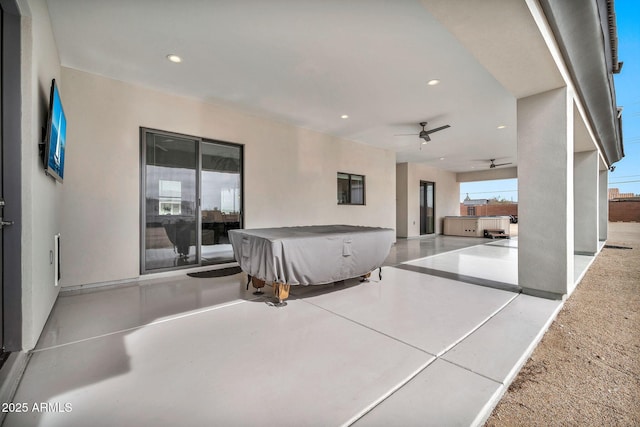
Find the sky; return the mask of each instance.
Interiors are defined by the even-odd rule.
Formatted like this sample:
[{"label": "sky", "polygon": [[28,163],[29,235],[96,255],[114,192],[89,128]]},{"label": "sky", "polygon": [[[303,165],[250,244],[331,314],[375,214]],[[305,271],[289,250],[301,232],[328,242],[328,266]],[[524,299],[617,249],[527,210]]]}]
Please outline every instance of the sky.
[{"label": "sky", "polygon": [[[615,87],[618,106],[623,107],[622,121],[623,125],[623,142],[625,158],[614,164],[615,172],[609,172],[609,188],[618,188],[621,193],[629,193],[640,194],[640,0],[615,0],[618,40],[618,60],[624,63],[620,73],[614,76]],[[460,198],[461,202],[468,194],[471,199],[487,199],[496,198],[517,201],[517,179],[489,181],[460,184]]]}]

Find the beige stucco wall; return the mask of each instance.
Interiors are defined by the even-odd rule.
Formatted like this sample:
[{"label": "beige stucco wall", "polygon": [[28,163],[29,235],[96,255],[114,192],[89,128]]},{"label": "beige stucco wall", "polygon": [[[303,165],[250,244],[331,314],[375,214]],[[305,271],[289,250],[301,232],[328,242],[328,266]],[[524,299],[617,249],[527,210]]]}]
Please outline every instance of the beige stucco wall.
[{"label": "beige stucco wall", "polygon": [[46,175],[39,153],[38,145],[42,140],[42,128],[45,124],[48,107],[51,80],[60,78],[60,63],[57,48],[54,42],[46,3],[42,0],[31,0],[21,4],[21,44],[22,142],[21,149],[22,211],[21,224],[22,242],[21,246],[22,270],[22,349],[29,350],[35,346],[59,291],[54,279],[54,265],[50,257],[54,248],[54,235],[61,231],[61,206],[62,186]]},{"label": "beige stucco wall", "polygon": [[[61,91],[68,120],[67,154],[62,213],[64,286],[118,281],[139,276],[140,178],[140,126],[242,144],[245,148],[245,228],[323,224],[350,224],[396,228],[395,193],[395,153],[247,114],[228,107],[177,96],[63,67]],[[338,206],[336,175],[338,171],[366,175],[366,206]]]}]

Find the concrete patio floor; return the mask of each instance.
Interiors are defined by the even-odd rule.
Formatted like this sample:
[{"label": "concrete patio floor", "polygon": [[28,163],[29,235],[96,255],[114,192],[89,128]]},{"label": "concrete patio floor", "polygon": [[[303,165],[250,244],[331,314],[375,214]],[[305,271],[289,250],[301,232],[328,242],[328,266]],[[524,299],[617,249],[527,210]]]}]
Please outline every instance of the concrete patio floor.
[{"label": "concrete patio floor", "polygon": [[[363,425],[478,425],[486,418],[559,311],[563,303],[520,294],[517,285],[517,239],[499,241],[441,236],[398,241],[383,268],[381,281],[375,273],[367,284],[353,280],[331,285],[293,288],[287,307],[275,308],[264,303],[272,296],[258,297],[245,290],[246,274],[200,280],[185,275],[143,281],[113,288],[61,293],[13,400],[31,405],[46,402],[67,410],[8,414],[4,426],[234,425]],[[582,276],[593,256],[576,259],[576,279]]]}]

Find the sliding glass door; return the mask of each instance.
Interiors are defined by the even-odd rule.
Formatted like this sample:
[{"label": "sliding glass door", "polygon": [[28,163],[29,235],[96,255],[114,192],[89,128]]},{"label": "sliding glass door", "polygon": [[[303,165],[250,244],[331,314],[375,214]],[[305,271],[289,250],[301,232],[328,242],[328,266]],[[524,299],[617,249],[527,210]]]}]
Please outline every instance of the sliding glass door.
[{"label": "sliding glass door", "polygon": [[202,264],[215,264],[233,261],[233,254],[228,235],[228,230],[240,228],[241,196],[241,146],[210,142],[202,142],[201,195],[201,244]]},{"label": "sliding glass door", "polygon": [[153,130],[142,129],[142,183],[141,272],[146,273],[200,265],[233,262],[234,258],[228,238],[228,230],[241,227],[242,147],[238,145],[211,141]]},{"label": "sliding glass door", "polygon": [[154,132],[146,132],[143,136],[145,142],[144,189],[145,211],[143,263],[143,271],[166,269],[178,266],[197,265],[199,261],[197,251],[197,186],[198,144],[197,140]]}]

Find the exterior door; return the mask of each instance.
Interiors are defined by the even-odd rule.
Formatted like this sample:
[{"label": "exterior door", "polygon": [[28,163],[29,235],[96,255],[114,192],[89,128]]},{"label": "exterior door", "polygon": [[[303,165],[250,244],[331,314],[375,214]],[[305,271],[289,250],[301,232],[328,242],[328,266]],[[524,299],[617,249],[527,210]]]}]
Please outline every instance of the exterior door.
[{"label": "exterior door", "polygon": [[143,145],[143,164],[142,191],[144,195],[144,224],[142,236],[143,247],[141,261],[142,272],[147,272],[199,265],[198,226],[198,157],[199,139],[174,135],[144,129],[142,133]]},{"label": "exterior door", "polygon": [[[4,351],[4,282],[3,261],[4,257],[3,250],[3,244],[0,243],[0,351]],[[3,150],[2,138],[3,132],[3,106],[4,102],[0,101],[0,189],[2,189],[3,164],[4,160],[2,156]],[[2,55],[3,45],[3,34],[2,25],[4,17],[4,12],[0,3],[0,63],[2,63],[3,53]],[[4,195],[0,193],[0,217],[4,218]],[[2,71],[0,71],[0,100],[5,100],[2,95]],[[0,228],[0,242],[3,242],[2,235],[2,228]]]},{"label": "exterior door", "polygon": [[21,17],[16,2],[12,0],[0,0],[0,155],[0,199],[7,204],[0,206],[0,216],[3,222],[0,228],[0,337],[3,353],[22,350],[22,323],[21,226],[21,162],[15,159],[20,159],[21,145],[21,104]]},{"label": "exterior door", "polygon": [[420,235],[435,234],[435,182],[420,181]]},{"label": "exterior door", "polygon": [[234,261],[234,254],[228,236],[228,230],[241,228],[242,195],[241,188],[242,164],[242,147],[238,145],[211,141],[203,141],[201,147],[201,212],[201,261],[203,265],[225,263]]},{"label": "exterior door", "polygon": [[203,265],[234,262],[234,255],[228,237],[228,230],[242,227],[242,165],[243,153],[241,145],[215,141],[206,141],[199,138],[148,129],[141,129],[142,158],[141,195],[142,224],[141,231],[141,273],[147,273]]}]

